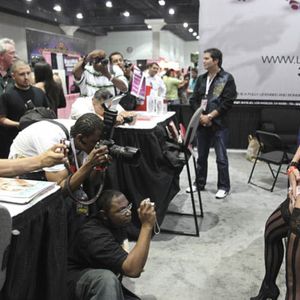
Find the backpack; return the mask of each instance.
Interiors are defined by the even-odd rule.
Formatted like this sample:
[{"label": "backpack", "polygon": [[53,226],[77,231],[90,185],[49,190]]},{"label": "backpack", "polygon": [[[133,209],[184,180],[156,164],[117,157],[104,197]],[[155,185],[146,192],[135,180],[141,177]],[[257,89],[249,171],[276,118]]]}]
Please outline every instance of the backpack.
[{"label": "backpack", "polygon": [[25,114],[20,118],[19,123],[19,127],[21,131],[30,125],[36,122],[47,119],[55,119],[57,118],[55,113],[52,109],[44,107],[33,107],[25,112]]}]

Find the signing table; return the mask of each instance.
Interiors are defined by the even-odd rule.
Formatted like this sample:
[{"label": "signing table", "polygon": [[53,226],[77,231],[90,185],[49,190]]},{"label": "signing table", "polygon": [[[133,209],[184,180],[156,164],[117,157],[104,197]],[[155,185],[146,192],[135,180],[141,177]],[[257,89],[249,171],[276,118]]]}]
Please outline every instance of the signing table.
[{"label": "signing table", "polygon": [[66,284],[65,280],[66,276],[67,246],[67,215],[64,201],[58,186],[54,189],[26,205],[21,205],[1,203],[3,206],[7,207],[13,219],[13,234],[7,264],[7,271],[5,284],[2,290],[1,299],[10,300],[66,300]]},{"label": "signing table", "polygon": [[138,163],[133,165],[125,163],[120,160],[114,159],[108,173],[110,187],[119,190],[124,193],[133,204],[134,209],[132,211],[134,228],[131,233],[133,238],[137,237],[140,225],[136,210],[143,199],[150,198],[152,202],[155,202],[158,223],[161,224],[163,220],[170,202],[180,189],[179,186],[179,172],[171,166],[163,151],[163,147],[166,140],[166,131],[165,126],[174,118],[175,112],[168,112],[162,115],[149,114],[145,112],[138,112],[137,120],[135,125],[127,125],[116,127],[114,134],[114,140],[117,145],[137,147],[141,150],[141,157]]}]

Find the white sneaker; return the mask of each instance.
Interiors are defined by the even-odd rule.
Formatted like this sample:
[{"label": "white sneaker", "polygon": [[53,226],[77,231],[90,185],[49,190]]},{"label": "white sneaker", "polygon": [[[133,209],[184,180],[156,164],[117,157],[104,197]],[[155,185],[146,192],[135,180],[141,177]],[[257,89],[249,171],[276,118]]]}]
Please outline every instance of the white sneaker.
[{"label": "white sneaker", "polygon": [[221,190],[218,190],[215,196],[217,199],[222,199],[226,198],[226,197],[228,194],[228,192],[224,190],[220,189]]},{"label": "white sneaker", "polygon": [[[194,182],[192,185],[192,193],[196,192],[197,190],[196,184]],[[189,186],[187,189],[186,187],[186,193],[191,193],[191,190]]]}]

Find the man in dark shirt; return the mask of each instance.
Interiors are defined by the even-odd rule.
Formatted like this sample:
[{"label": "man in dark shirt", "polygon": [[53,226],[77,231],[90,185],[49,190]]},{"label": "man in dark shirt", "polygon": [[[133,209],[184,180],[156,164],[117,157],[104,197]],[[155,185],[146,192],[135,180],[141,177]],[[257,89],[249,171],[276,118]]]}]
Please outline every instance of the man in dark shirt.
[{"label": "man in dark shirt", "polygon": [[0,39],[0,95],[1,95],[8,90],[14,85],[14,81],[12,77],[10,67],[11,69],[12,64],[16,57],[15,44],[13,40],[6,38],[2,38],[4,39]]},{"label": "man in dark shirt", "polygon": [[19,120],[24,114],[26,110],[26,104],[30,99],[34,106],[38,107],[42,106],[49,107],[48,99],[42,90],[31,86],[30,75],[31,77],[31,70],[28,64],[19,60],[12,65],[12,75],[15,82],[15,86],[0,96],[0,137],[1,135],[0,154],[0,158],[7,158],[9,153],[10,146],[13,140],[19,132],[18,125],[19,127]]},{"label": "man in dark shirt", "polygon": [[[212,48],[204,51],[203,60],[203,65],[207,72],[199,76],[196,83],[192,97],[190,99],[191,106],[195,110],[201,105],[204,113],[200,115],[199,126],[197,130],[197,147],[198,151],[197,168],[197,178],[192,192],[196,190],[195,185],[198,185],[199,189],[204,189],[207,178],[207,161],[210,147],[212,143],[214,144],[218,173],[218,178],[216,198],[221,199],[225,198],[228,194],[230,189],[230,184],[228,160],[226,146],[227,146],[228,130],[226,122],[226,116],[229,110],[232,108],[233,102],[237,95],[235,82],[233,76],[222,68],[222,52],[218,49]],[[187,192],[191,192],[188,188]]]},{"label": "man in dark shirt", "polygon": [[106,190],[102,194],[98,204],[100,209],[97,214],[81,227],[70,247],[68,263],[68,283],[70,295],[69,299],[92,300],[107,300],[140,299],[132,294],[128,296],[128,290],[123,295],[122,287],[117,277],[120,275],[125,275],[129,277],[139,277],[147,260],[153,228],[156,218],[154,207],[151,202],[146,200],[142,201],[138,210],[139,217],[142,225],[138,240],[136,244],[131,251],[127,251],[122,248],[123,243],[126,238],[126,226],[131,222],[131,205],[123,194],[117,191],[111,190]]}]

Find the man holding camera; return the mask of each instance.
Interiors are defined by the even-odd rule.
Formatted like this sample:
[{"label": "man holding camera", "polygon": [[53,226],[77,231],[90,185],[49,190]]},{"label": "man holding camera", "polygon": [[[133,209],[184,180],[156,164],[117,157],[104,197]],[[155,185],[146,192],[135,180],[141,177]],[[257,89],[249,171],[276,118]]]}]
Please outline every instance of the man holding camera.
[{"label": "man holding camera", "polygon": [[124,250],[123,245],[126,238],[126,226],[131,222],[131,206],[125,196],[120,192],[112,190],[106,190],[102,194],[97,204],[99,208],[98,213],[79,229],[79,230],[70,248],[68,263],[68,275],[69,299],[94,300],[109,300],[140,299],[123,287],[118,279],[119,275],[123,275],[134,278],[140,276],[143,270],[147,260],[153,228],[156,220],[156,214],[153,205],[148,198],[142,201],[138,210],[139,218],[142,224],[140,233],[137,242],[131,251]]},{"label": "man holding camera", "polygon": [[123,98],[121,99],[120,104],[124,109],[128,111],[135,110],[137,102],[135,96],[131,95],[130,91],[131,91],[132,82],[133,76],[133,64],[128,60],[124,60],[124,59],[123,55],[119,52],[114,52],[109,55],[109,60],[111,64],[119,66],[122,70],[126,79],[127,79],[129,85],[128,90]]},{"label": "man holding camera", "polygon": [[105,88],[109,90],[112,95],[116,95],[120,91],[125,93],[128,89],[128,84],[127,80],[124,76],[123,71],[116,65],[108,65],[108,60],[104,57],[106,57],[104,50],[94,50],[86,56],[78,61],[78,63],[74,66],[73,73],[76,83],[80,89],[81,96],[93,96],[96,91],[101,88]]},{"label": "man holding camera", "polygon": [[51,167],[43,168],[40,172],[27,174],[27,178],[52,181],[57,182],[64,190],[69,173],[67,167],[74,173],[70,180],[70,187],[72,191],[77,190],[80,186],[91,174],[95,166],[102,165],[108,161],[108,150],[105,145],[95,150],[95,145],[101,138],[103,127],[103,121],[95,114],[90,113],[82,116],[75,122],[74,120],[55,120],[62,126],[46,121],[47,120],[34,123],[20,132],[15,139],[11,147],[9,158],[15,158],[30,157],[41,154],[52,146],[67,138],[65,130],[70,134],[70,142],[69,157],[72,158],[71,165],[61,164]]}]

